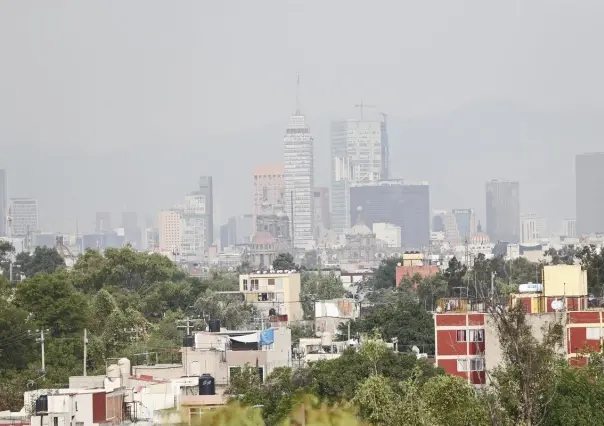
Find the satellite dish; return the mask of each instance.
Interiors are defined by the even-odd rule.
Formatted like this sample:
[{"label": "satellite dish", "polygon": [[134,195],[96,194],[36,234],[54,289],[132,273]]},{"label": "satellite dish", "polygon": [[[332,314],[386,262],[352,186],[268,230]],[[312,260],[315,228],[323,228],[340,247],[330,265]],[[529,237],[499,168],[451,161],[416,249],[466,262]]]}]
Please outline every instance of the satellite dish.
[{"label": "satellite dish", "polygon": [[551,304],[551,308],[556,311],[560,311],[564,309],[564,302],[560,300],[554,300]]},{"label": "satellite dish", "polygon": [[436,312],[439,313],[443,312],[442,311],[442,307],[441,306],[437,306],[436,308]]},{"label": "satellite dish", "polygon": [[419,354],[420,353],[420,349],[416,346],[413,346],[411,350],[416,354]]}]

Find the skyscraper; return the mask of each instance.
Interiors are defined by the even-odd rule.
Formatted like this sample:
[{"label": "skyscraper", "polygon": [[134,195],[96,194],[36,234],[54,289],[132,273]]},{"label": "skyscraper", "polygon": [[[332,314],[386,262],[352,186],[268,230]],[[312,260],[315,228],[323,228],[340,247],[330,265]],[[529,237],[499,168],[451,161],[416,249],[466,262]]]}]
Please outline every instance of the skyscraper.
[{"label": "skyscraper", "polygon": [[350,211],[357,208],[350,205],[349,190],[351,183],[375,182],[389,179],[389,156],[387,126],[385,121],[373,120],[366,120],[362,118],[359,120],[350,119],[345,121],[332,122],[331,129],[332,183],[331,187],[332,229],[341,232],[351,227],[351,220]]},{"label": "skyscraper", "polygon": [[520,214],[519,183],[505,180],[492,180],[486,184],[486,210],[487,232],[492,242],[502,241],[512,243],[520,243]]},{"label": "skyscraper", "polygon": [[111,230],[111,214],[108,212],[97,212],[96,215],[95,228],[95,232],[98,233]]},{"label": "skyscraper", "polygon": [[7,228],[6,230],[8,211],[8,195],[7,186],[8,188],[7,179],[7,175],[5,170],[0,169],[0,237],[7,236]]},{"label": "skyscraper", "polygon": [[454,217],[459,236],[459,244],[465,244],[466,241],[470,242],[472,237],[476,232],[476,225],[475,214],[474,209],[453,209],[452,214]]},{"label": "skyscraper", "polygon": [[350,188],[350,216],[354,218],[360,206],[363,213],[362,217],[364,224],[372,228],[374,223],[388,223],[400,227],[402,232],[402,244],[405,249],[420,249],[429,244],[430,236],[430,213],[429,186],[427,182],[408,182],[401,180],[387,180],[378,182],[354,183]]},{"label": "skyscraper", "polygon": [[181,215],[182,221],[182,227],[181,254],[185,256],[194,256],[199,257],[203,256],[205,248],[208,246],[207,241],[207,233],[208,229],[207,222],[208,215],[206,210],[207,202],[205,195],[200,192],[195,192],[185,196],[185,204]]},{"label": "skyscraper", "polygon": [[165,252],[172,252],[176,253],[181,251],[181,243],[183,231],[182,221],[181,219],[182,209],[176,209],[160,211],[158,219],[159,239],[159,250]]},{"label": "skyscraper", "polygon": [[[9,233],[11,237],[22,238],[28,237],[33,238],[38,231],[38,209],[36,200],[29,198],[11,198],[9,211],[10,221],[10,228]],[[32,247],[28,242],[26,247]]]},{"label": "skyscraper", "polygon": [[205,249],[214,243],[214,222],[213,185],[212,176],[201,176],[199,180],[199,194],[204,196],[204,212],[205,218],[204,223],[204,227]]},{"label": "skyscraper", "polygon": [[284,139],[284,156],[285,210],[290,219],[291,234],[295,248],[310,249],[315,245],[313,234],[314,230],[313,221],[314,158],[313,151],[313,137],[298,106],[296,113],[291,116]]},{"label": "skyscraper", "polygon": [[604,233],[604,192],[601,190],[604,185],[604,153],[588,153],[576,156],[576,231],[578,236],[594,233]]},{"label": "skyscraper", "polygon": [[252,220],[253,232],[256,232],[257,215],[262,211],[263,206],[268,207],[273,207],[282,208],[284,204],[285,183],[284,182],[284,166],[281,164],[270,164],[255,167],[253,171],[253,216]]},{"label": "skyscraper", "polygon": [[313,191],[314,227],[314,237],[317,241],[326,231],[330,229],[330,211],[329,188],[321,187],[316,187]]},{"label": "skyscraper", "polygon": [[141,230],[138,224],[138,216],[136,212],[122,212],[122,227],[124,230],[125,242],[131,244],[134,249],[141,249],[142,246],[141,241]]}]

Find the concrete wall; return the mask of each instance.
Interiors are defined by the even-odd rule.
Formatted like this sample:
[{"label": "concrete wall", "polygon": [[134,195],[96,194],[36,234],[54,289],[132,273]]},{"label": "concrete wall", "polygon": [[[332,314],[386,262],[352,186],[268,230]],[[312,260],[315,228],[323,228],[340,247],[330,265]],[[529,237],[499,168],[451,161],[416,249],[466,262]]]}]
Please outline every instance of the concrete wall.
[{"label": "concrete wall", "polygon": [[[502,363],[502,352],[498,334],[493,319],[490,315],[486,316],[485,331],[485,370],[489,372]],[[558,313],[546,313],[542,314],[527,314],[527,321],[532,327],[532,334],[540,343],[543,339],[543,327],[554,323],[558,320],[565,326],[565,317]],[[561,354],[565,353],[564,345],[560,349]],[[564,337],[563,342],[566,342],[566,330]],[[489,381],[487,373],[487,383]]]},{"label": "concrete wall", "polygon": [[544,267],[544,296],[583,296],[587,294],[587,272],[582,270],[579,265],[549,265]]}]

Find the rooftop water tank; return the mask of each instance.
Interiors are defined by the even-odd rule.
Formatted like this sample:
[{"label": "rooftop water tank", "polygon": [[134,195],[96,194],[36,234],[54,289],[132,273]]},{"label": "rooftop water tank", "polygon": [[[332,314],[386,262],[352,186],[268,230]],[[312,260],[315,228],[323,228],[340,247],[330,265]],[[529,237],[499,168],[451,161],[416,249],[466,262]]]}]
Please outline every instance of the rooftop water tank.
[{"label": "rooftop water tank", "polygon": [[107,377],[110,379],[116,379],[120,378],[120,367],[116,364],[112,364],[108,366],[107,371]]},{"label": "rooftop water tank", "polygon": [[528,293],[543,292],[543,284],[537,283],[528,283],[524,284],[520,284],[518,290],[521,293]]},{"label": "rooftop water tank", "polygon": [[48,396],[46,395],[41,395],[36,399],[35,404],[35,408],[36,414],[48,412]]},{"label": "rooftop water tank", "polygon": [[208,374],[202,374],[199,378],[199,395],[216,395],[215,388],[215,378]]},{"label": "rooftop water tank", "polygon": [[129,378],[131,374],[131,363],[129,359],[127,358],[122,358],[118,360],[118,365],[120,372],[121,377],[124,378]]}]

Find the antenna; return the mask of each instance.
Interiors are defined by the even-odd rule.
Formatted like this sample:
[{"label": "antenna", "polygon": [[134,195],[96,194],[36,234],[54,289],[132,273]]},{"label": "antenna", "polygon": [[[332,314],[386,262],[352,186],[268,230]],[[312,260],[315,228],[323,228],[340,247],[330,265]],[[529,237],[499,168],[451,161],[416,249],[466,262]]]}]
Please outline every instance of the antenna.
[{"label": "antenna", "polygon": [[301,115],[300,112],[300,99],[299,95],[300,83],[300,74],[298,71],[297,75],[296,92],[296,115]]},{"label": "antenna", "polygon": [[365,105],[362,100],[361,102],[362,103],[353,105],[353,107],[358,108],[360,108],[361,118],[362,121],[364,117],[364,108],[377,108],[377,106],[373,105]]}]

